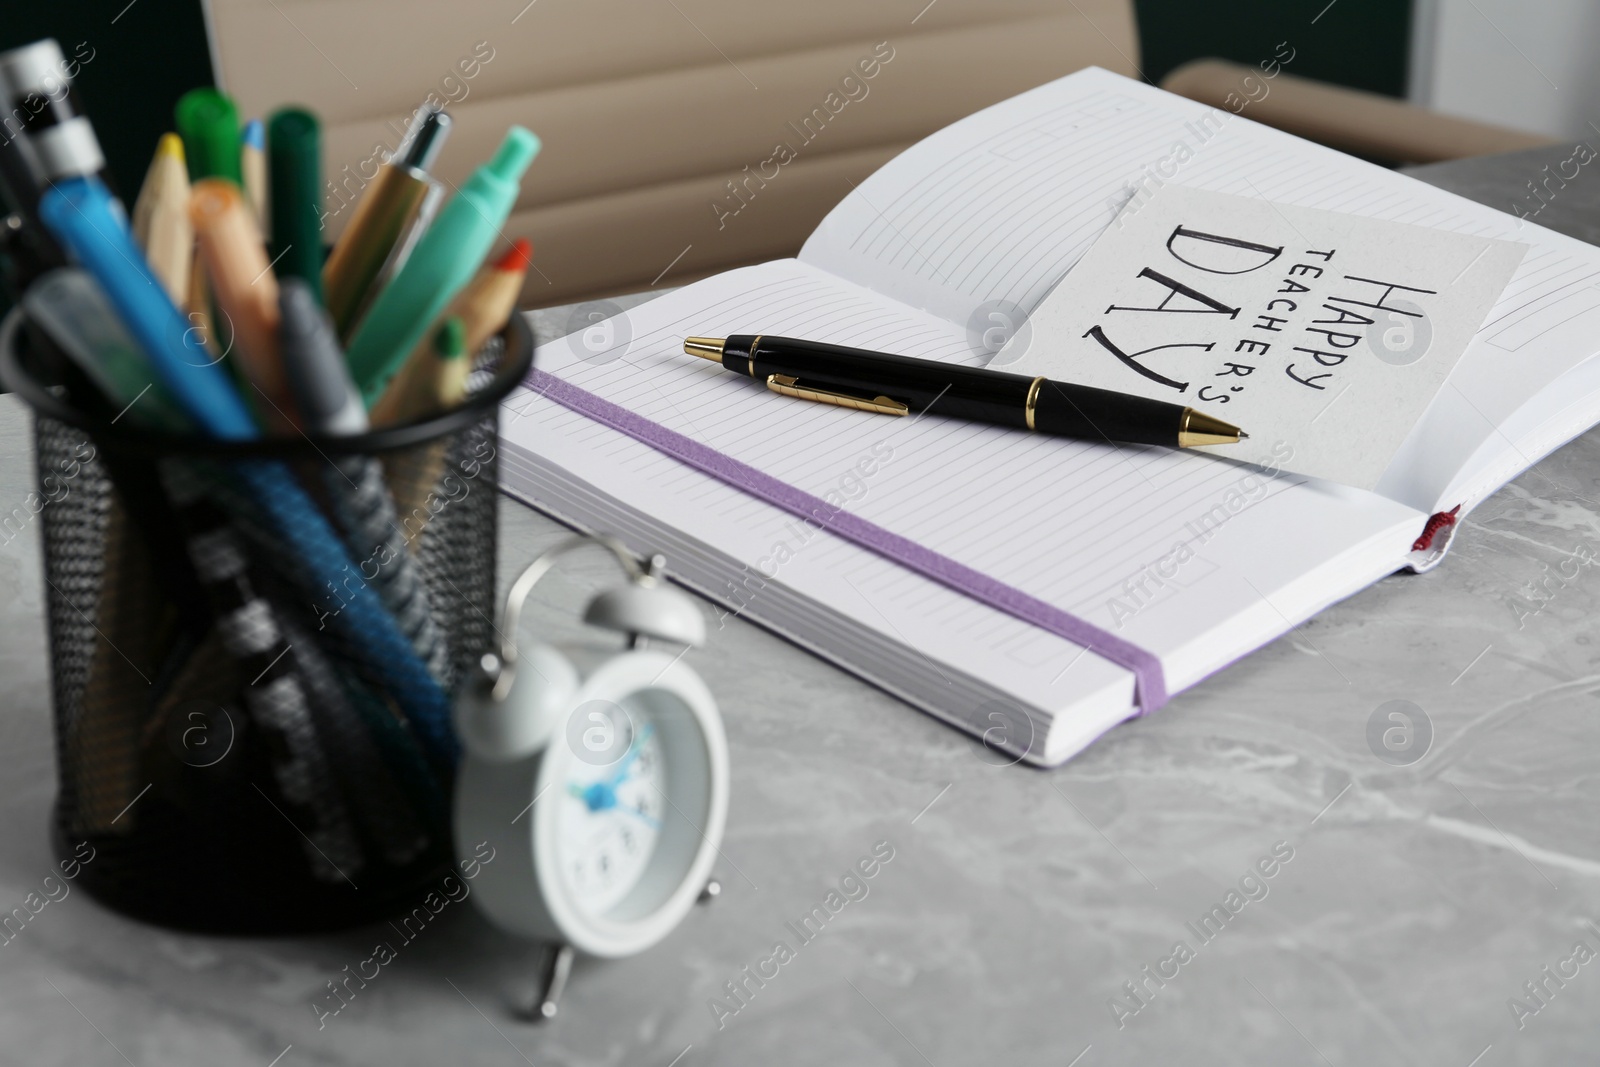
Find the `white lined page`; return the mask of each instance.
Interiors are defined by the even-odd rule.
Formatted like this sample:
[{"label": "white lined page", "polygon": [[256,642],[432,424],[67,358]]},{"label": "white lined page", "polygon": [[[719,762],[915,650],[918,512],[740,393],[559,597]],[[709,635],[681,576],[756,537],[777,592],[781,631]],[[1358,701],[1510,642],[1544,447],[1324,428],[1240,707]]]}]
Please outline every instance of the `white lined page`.
[{"label": "white lined page", "polygon": [[[786,398],[680,350],[684,335],[787,334],[934,359],[971,360],[961,330],[793,261],[780,261],[711,278],[629,311],[631,341],[624,347],[580,358],[583,349],[557,342],[540,348],[538,365],[551,373],[822,498],[843,488],[862,457],[891,452],[847,510],[1127,638],[1161,656],[1173,687],[1188,683],[1289,625],[1297,609],[1275,594],[1319,575],[1292,596],[1320,607],[1371,579],[1338,571],[1343,555],[1374,540],[1384,541],[1386,568],[1392,569],[1422,516],[1370,494],[1260,474],[1212,457],[1159,449],[1113,448],[931,417],[892,419]],[[583,446],[601,427],[575,428],[576,447],[557,445],[546,424],[574,425],[565,418],[514,421],[504,432],[508,442],[541,454],[560,453],[574,475],[593,482],[619,478],[617,464],[637,465],[640,479],[626,494],[650,501],[650,515],[669,509],[711,544],[762,544],[749,527],[771,525],[772,508],[631,442],[611,440],[598,452]],[[907,633],[936,624],[967,634],[974,602],[947,596],[913,573],[881,561],[868,567],[890,631]],[[1131,601],[1125,587],[1182,544],[1190,547],[1181,568]],[[676,491],[695,495],[685,508],[664,499]],[[800,591],[837,604],[837,595],[814,587]],[[760,555],[743,562],[769,572]],[[1260,616],[1252,627],[1238,624],[1250,612]]]},{"label": "white lined page", "polygon": [[885,165],[833,210],[804,245],[801,260],[967,329],[968,319],[988,301],[1006,300],[1030,312],[1091,244],[1140,181],[1185,144],[1193,158],[1165,168],[1178,183],[1211,190],[1528,243],[1532,247],[1474,341],[1390,468],[1378,491],[1424,510],[1436,510],[1448,485],[1464,478],[1462,466],[1493,461],[1498,425],[1600,348],[1600,253],[1592,247],[1374,165],[1101,70],[1091,68],[996,105],[934,134]]}]

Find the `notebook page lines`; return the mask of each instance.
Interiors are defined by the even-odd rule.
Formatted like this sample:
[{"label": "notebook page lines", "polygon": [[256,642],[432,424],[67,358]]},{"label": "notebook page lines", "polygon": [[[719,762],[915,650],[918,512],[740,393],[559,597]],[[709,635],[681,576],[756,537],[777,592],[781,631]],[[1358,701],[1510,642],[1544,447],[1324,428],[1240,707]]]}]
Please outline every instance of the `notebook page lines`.
[{"label": "notebook page lines", "polygon": [[[1184,522],[1204,512],[1223,489],[1241,476],[1238,468],[1205,457],[1154,450],[1130,450],[1044,437],[931,417],[890,419],[777,396],[748,380],[680,352],[683,335],[786,334],[933,359],[973,359],[960,330],[790,261],[736,272],[634,309],[637,335],[618,360],[568,363],[554,371],[575,384],[824,499],[850,486],[861,457],[892,449],[892,457],[848,506],[855,514],[1000,579],[1046,597],[1069,611],[1084,606],[1073,591],[1086,591],[1085,574],[1128,574],[1184,536]],[[1107,528],[1127,528],[1122,537],[1104,537]]]},{"label": "notebook page lines", "polygon": [[850,243],[850,247],[874,258],[882,257],[894,246],[897,226],[964,209],[969,200],[958,191],[971,186],[974,173],[990,174],[1004,171],[993,160],[1033,164],[1029,170],[1046,171],[1070,145],[1067,140],[1073,131],[1108,120],[1135,106],[1135,101],[1119,94],[1094,92],[1062,102],[1042,114],[1014,124],[974,143],[970,152],[959,158],[948,175],[933,170],[878,208],[879,218],[862,229]]},{"label": "notebook page lines", "polygon": [[[1112,220],[1114,207],[1169,180],[1222,192],[1528,243],[1534,246],[1489,319],[1484,336],[1514,350],[1600,302],[1600,270],[1572,242],[1379,168],[1254,123],[1094,71],[1086,71],[997,107],[999,128],[977,129],[977,117],[947,129],[885,166],[829,215],[802,253],[802,259],[959,323],[983,300],[1008,300],[1027,312],[1057,283]],[[1497,319],[1522,305],[1527,324]],[[1567,276],[1536,274],[1554,266],[1572,270]],[[1540,308],[1561,304],[1546,323]],[[1172,165],[1180,142],[1188,154]],[[1015,160],[1020,145],[1034,149]],[[1539,252],[1558,257],[1551,265]]]},{"label": "notebook page lines", "polygon": [[[531,412],[506,439],[508,471],[527,465],[527,452],[545,457],[592,486],[731,557],[736,563],[705,583],[703,590],[725,604],[718,621],[746,614],[795,633],[765,609],[767,581],[779,580],[818,604],[851,617],[907,648],[929,683],[943,689],[958,671],[1040,709],[1064,709],[1102,685],[1120,686],[1131,696],[1131,679],[1125,671],[1084,652],[1079,646],[905,569],[850,542],[810,531],[798,518],[677,462],[668,456],[536,394],[525,393],[513,399]],[[623,445],[614,463],[598,463],[582,443],[595,437]],[[848,665],[881,680],[873,666],[880,661],[857,648]],[[662,493],[663,477],[676,471],[687,475],[686,493]],[[773,562],[781,545],[795,553],[781,565]],[[663,548],[658,537],[644,532],[644,545]],[[546,504],[561,505],[536,491],[532,497]],[[619,528],[615,520],[600,520],[601,527]]]},{"label": "notebook page lines", "polygon": [[1000,298],[1031,309],[1112,218],[1126,170],[1127,146],[1116,153],[1103,152],[1102,141],[1134,142],[1134,158],[1154,157],[1171,146],[1171,123],[1164,115],[1140,113],[1133,100],[1111,94],[1096,94],[1116,104],[1089,122],[1070,122],[1079,111],[1097,101],[1070,97],[1043,117],[1068,121],[1066,128],[1047,137],[1039,150],[1018,158],[1005,154],[1021,137],[1044,136],[1032,119],[994,134],[952,165],[934,170],[901,195],[883,203],[872,202],[859,218],[859,230],[848,247],[884,273],[904,273],[966,296],[971,304]]}]

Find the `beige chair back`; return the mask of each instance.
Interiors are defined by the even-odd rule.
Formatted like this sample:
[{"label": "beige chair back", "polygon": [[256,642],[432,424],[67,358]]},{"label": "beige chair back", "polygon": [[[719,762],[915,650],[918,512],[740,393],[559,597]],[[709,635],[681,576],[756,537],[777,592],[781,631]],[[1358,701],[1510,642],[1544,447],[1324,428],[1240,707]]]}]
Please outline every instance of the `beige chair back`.
[{"label": "beige chair back", "polygon": [[410,114],[430,94],[450,110],[457,125],[436,173],[457,185],[489,154],[509,123],[526,124],[545,142],[504,234],[533,240],[536,265],[522,297],[528,307],[675,284],[737,265],[793,254],[823,215],[861,180],[907,145],[966,114],[1089,64],[1135,74],[1138,41],[1129,0],[807,0],[532,0],[315,0],[208,0],[208,16],[220,81],[248,117],[289,102],[309,106],[324,118],[329,241],[351,215],[349,204],[399,137]]}]

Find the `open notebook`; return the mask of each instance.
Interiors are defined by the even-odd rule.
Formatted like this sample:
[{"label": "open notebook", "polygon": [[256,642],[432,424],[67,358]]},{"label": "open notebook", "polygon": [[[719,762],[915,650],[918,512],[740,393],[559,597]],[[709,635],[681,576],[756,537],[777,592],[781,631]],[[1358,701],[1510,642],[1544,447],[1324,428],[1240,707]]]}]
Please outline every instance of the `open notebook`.
[{"label": "open notebook", "polygon": [[[662,550],[685,583],[916,705],[1036,764],[1059,764],[1121,720],[1139,714],[1386,574],[1435,561],[1443,551],[1411,552],[1430,515],[1460,505],[1463,513],[1536,459],[1600,417],[1600,251],[1380,168],[1094,68],[1054,82],[967,118],[905,151],[850,194],[820,225],[797,258],[729,272],[652,300],[590,336],[542,345],[531,387],[510,399],[503,423],[502,477],[509,492],[581,527],[614,530],[637,548]],[[1033,309],[1093,242],[1143,177],[1182,142],[1194,151],[1172,180],[1208,189],[1520,241],[1530,246],[1508,289],[1373,493],[1187,453],[1044,438],[929,416],[892,419],[781,397],[680,350],[684,335],[784,334],[940,360],[980,363],[968,323],[992,300]],[[751,475],[838,506],[836,515],[935,559],[933,567],[907,567],[867,539],[836,535],[717,474],[719,455]],[[1007,602],[1020,593],[1101,635],[1088,641]],[[940,577],[940,568],[988,583],[989,597]]]}]

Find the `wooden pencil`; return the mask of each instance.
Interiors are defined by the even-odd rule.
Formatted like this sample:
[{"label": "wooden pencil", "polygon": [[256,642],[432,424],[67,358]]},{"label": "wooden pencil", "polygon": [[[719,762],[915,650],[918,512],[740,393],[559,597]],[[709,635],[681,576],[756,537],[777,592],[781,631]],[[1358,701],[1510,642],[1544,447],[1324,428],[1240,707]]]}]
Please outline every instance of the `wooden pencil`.
[{"label": "wooden pencil", "polygon": [[233,358],[245,381],[252,387],[250,399],[265,428],[282,433],[294,430],[292,399],[280,355],[278,335],[280,320],[278,285],[270,266],[258,227],[238,187],[226,179],[206,178],[194,184],[189,212],[217,311],[226,321],[224,333],[230,334]]},{"label": "wooden pencil", "polygon": [[[434,334],[434,350],[408,377],[408,392],[396,401],[397,420],[422,418],[457,405],[465,399],[465,386],[471,363],[464,346],[464,328],[460,319],[452,316]],[[385,474],[408,545],[416,551],[415,541],[426,525],[427,503],[445,471],[448,439],[430,441],[416,448],[399,453],[386,463]],[[407,520],[417,516],[424,519],[414,527]]]},{"label": "wooden pencil", "polygon": [[181,306],[189,300],[191,270],[193,262],[193,231],[187,211],[190,189],[181,137],[171,132],[162,135],[135,204],[132,221],[135,238],[144,250],[151,267],[173,300]]}]

